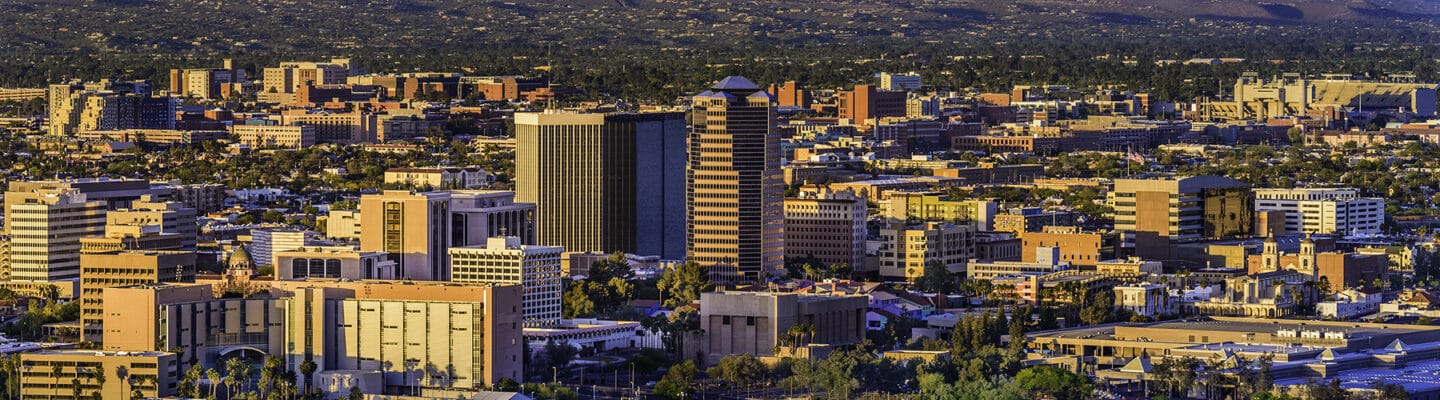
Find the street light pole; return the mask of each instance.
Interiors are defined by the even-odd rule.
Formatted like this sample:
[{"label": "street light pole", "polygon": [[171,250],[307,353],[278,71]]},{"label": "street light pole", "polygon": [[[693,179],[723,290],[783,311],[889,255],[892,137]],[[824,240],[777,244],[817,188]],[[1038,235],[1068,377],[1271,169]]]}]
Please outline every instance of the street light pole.
[{"label": "street light pole", "polygon": [[558,367],[554,366],[552,366],[552,384],[558,384]]}]

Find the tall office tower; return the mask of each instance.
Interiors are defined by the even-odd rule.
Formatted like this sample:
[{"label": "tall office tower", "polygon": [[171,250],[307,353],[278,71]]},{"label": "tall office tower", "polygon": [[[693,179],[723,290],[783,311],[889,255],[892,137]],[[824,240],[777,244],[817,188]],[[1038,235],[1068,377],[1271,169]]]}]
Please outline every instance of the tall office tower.
[{"label": "tall office tower", "polygon": [[80,238],[103,235],[105,226],[105,201],[88,201],[85,194],[73,189],[41,189],[33,193],[27,193],[22,201],[11,202],[7,193],[6,209],[8,233],[11,238],[11,259],[8,276],[11,280],[39,282],[79,278],[80,273]]},{"label": "tall office tower", "polygon": [[685,224],[683,188],[685,159],[684,117],[681,113],[587,114],[546,112],[548,113],[516,113],[516,200],[536,203],[538,242],[545,245],[561,246],[570,251],[623,252],[673,259],[684,258],[684,248],[680,240]]},{"label": "tall office tower", "polygon": [[83,337],[88,340],[100,342],[102,333],[103,311],[102,294],[104,289],[110,287],[119,287],[166,282],[193,282],[196,271],[196,253],[192,251],[150,251],[123,251],[104,254],[84,254],[80,256],[81,321]]},{"label": "tall office tower", "polygon": [[775,107],[773,98],[744,77],[730,76],[693,98],[691,121],[689,167],[687,173],[687,213],[689,224],[687,235],[687,252],[689,260],[709,266],[713,280],[719,283],[758,282],[767,273],[783,269],[784,251],[783,184],[779,138],[775,131]]},{"label": "tall office tower", "polygon": [[449,250],[451,261],[450,269],[452,280],[456,282],[501,284],[506,285],[522,285],[524,293],[522,311],[525,327],[549,327],[558,323],[562,315],[561,297],[563,277],[561,267],[561,256],[565,248],[554,246],[523,245],[520,239],[515,237],[495,237],[489,239],[485,246],[454,247]]},{"label": "tall office tower", "polygon": [[180,250],[195,250],[197,243],[197,230],[196,211],[182,203],[158,201],[153,195],[143,195],[139,200],[132,202],[129,208],[111,211],[106,214],[107,226],[158,225],[160,234],[177,234],[181,239]]},{"label": "tall office tower", "polygon": [[222,68],[176,69],[170,69],[169,95],[173,96],[186,97],[193,97],[201,99],[218,99],[230,97],[231,94],[237,93],[236,85],[248,83],[244,69],[235,69],[231,59],[226,59]]}]

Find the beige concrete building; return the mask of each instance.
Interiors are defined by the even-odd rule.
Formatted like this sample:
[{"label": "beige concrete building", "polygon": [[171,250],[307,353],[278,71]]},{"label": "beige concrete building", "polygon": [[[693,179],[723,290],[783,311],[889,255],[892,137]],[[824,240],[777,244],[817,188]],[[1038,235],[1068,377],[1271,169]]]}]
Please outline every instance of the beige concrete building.
[{"label": "beige concrete building", "polygon": [[6,222],[10,239],[11,255],[7,275],[12,280],[36,282],[76,279],[80,276],[80,263],[81,237],[104,235],[106,203],[102,201],[88,201],[86,194],[73,189],[42,189],[34,192],[22,194],[12,191],[6,195]]},{"label": "beige concrete building", "polygon": [[[777,347],[783,352],[797,353],[796,348],[826,347],[858,343],[865,338],[868,301],[867,296],[840,296],[745,292],[703,292],[700,301],[700,325],[703,332],[699,352],[705,355],[708,363],[714,363],[724,356],[736,354],[750,354],[758,356],[776,356]],[[791,327],[814,328],[802,335],[791,335]]]},{"label": "beige concrete building", "polygon": [[230,130],[239,143],[262,149],[274,148],[287,149],[297,149],[307,147],[316,144],[316,127],[306,125],[245,125],[233,125]]},{"label": "beige concrete building", "polygon": [[524,291],[522,312],[526,327],[541,327],[554,326],[562,316],[561,300],[563,275],[561,267],[561,257],[566,249],[556,246],[523,245],[520,239],[515,237],[495,237],[488,240],[485,246],[452,247],[449,251],[451,280],[457,282],[484,283],[522,286]]},{"label": "beige concrete building", "polygon": [[276,67],[267,68],[263,70],[261,91],[271,93],[296,93],[300,87],[307,84],[320,85],[344,85],[353,69],[352,61],[347,58],[336,58],[325,62],[282,62]]},{"label": "beige concrete building", "polygon": [[1075,269],[1071,263],[1061,260],[1059,248],[1053,247],[1041,247],[1034,250],[1033,261],[1001,261],[979,260],[970,262],[966,267],[965,273],[967,279],[976,279],[987,280],[1005,276],[1034,275],[1041,275]]},{"label": "beige concrete building", "polygon": [[381,128],[378,114],[358,110],[346,113],[311,112],[293,112],[281,114],[275,117],[280,126],[311,126],[314,130],[315,143],[357,144],[366,143],[375,143],[378,139]]},{"label": "beige concrete building", "polygon": [[[132,305],[105,309],[105,350],[150,351],[158,347],[178,348],[210,367],[226,356],[266,354],[282,356],[292,368],[309,359],[316,363],[320,371],[341,370],[382,371],[387,390],[400,391],[415,387],[475,389],[482,385],[492,386],[504,378],[522,380],[522,287],[425,281],[310,281],[273,281],[266,283],[269,294],[247,298],[216,298],[211,285],[152,285],[105,289],[105,302]],[[182,362],[176,369],[182,371],[189,367]]]},{"label": "beige concrete building", "polygon": [[826,266],[843,264],[856,268],[865,265],[866,224],[867,208],[864,200],[851,192],[832,192],[828,190],[802,192],[798,197],[792,197],[784,199],[785,217],[785,253],[787,259],[813,256]]},{"label": "beige concrete building", "polygon": [[228,138],[229,134],[222,130],[186,130],[164,129],[125,129],[121,130],[91,130],[78,132],[76,136],[81,139],[88,140],[101,140],[166,145],[195,145],[209,141],[215,141]]},{"label": "beige concrete building", "polygon": [[[104,314],[103,292],[104,288],[160,283],[193,282],[196,274],[196,254],[192,251],[123,251],[107,254],[81,254],[80,259],[81,319],[83,339],[97,342],[102,340],[102,326]],[[124,307],[128,304],[121,303],[111,307]]]},{"label": "beige concrete building", "polygon": [[384,183],[388,185],[396,185],[408,188],[429,188],[433,190],[452,189],[482,189],[488,186],[494,180],[494,176],[478,167],[436,167],[432,168],[392,168],[385,171],[384,176]]},{"label": "beige concrete building", "polygon": [[293,249],[278,251],[274,253],[275,265],[275,279],[302,280],[310,278],[359,280],[366,279],[378,279],[383,280],[398,279],[395,263],[383,252],[364,252],[348,246],[308,246]]},{"label": "beige concrete building", "polygon": [[690,260],[709,266],[713,280],[720,283],[737,282],[757,282],[767,273],[779,271],[784,265],[784,238],[783,191],[779,137],[775,132],[775,100],[744,77],[733,76],[724,79],[694,97],[691,111],[690,154],[687,187],[689,229],[687,233],[687,255]]},{"label": "beige concrete building", "polygon": [[425,280],[449,280],[449,267],[448,248],[480,244],[495,236],[518,236],[524,244],[535,244],[535,204],[514,202],[514,193],[502,191],[461,191],[421,192],[388,190],[381,193],[362,196],[360,201],[361,251],[382,251],[390,254],[391,259],[397,261],[401,278]]},{"label": "beige concrete building", "polygon": [[[20,397],[26,399],[75,399],[75,392],[86,398],[121,399],[132,398],[133,393],[138,391],[143,398],[161,398],[175,395],[177,378],[177,354],[155,351],[120,352],[85,350],[45,350],[20,354],[20,360],[27,372],[21,374],[18,381]],[[98,374],[104,374],[103,381],[99,379]]]},{"label": "beige concrete building", "polygon": [[196,210],[180,202],[160,201],[155,195],[144,195],[139,199],[133,202],[127,208],[108,211],[106,215],[107,230],[112,226],[135,226],[152,225],[160,227],[159,234],[174,234],[181,239],[181,250],[192,250],[196,248],[197,240],[197,233]]},{"label": "beige concrete building", "polygon": [[360,212],[357,210],[337,210],[333,209],[329,211],[326,220],[326,236],[333,239],[360,240],[361,224]]},{"label": "beige concrete building", "polygon": [[1229,120],[1267,120],[1274,117],[1307,115],[1328,110],[1353,109],[1377,111],[1382,110],[1404,110],[1423,115],[1437,115],[1437,91],[1440,85],[1435,83],[1380,82],[1328,76],[1318,79],[1303,78],[1300,74],[1288,73],[1276,78],[1266,79],[1253,72],[1246,72],[1237,79],[1232,93],[1234,101],[1214,101],[1201,104],[1201,114],[1209,118]]},{"label": "beige concrete building", "polygon": [[1060,253],[1060,260],[1079,266],[1094,267],[1102,260],[1114,258],[1115,235],[1101,232],[1085,232],[1075,227],[1046,227],[1042,230],[1037,232],[1027,232],[1021,235],[1022,243],[1022,261],[1034,262],[1037,249],[1049,247],[1059,248]]},{"label": "beige concrete building", "polygon": [[880,230],[881,245],[879,251],[879,273],[882,279],[890,281],[903,281],[912,282],[924,275],[925,264],[929,262],[940,262],[953,274],[964,274],[967,262],[975,256],[975,227],[968,225],[956,225],[932,222],[921,225],[907,226],[902,222],[892,221],[890,225]]}]

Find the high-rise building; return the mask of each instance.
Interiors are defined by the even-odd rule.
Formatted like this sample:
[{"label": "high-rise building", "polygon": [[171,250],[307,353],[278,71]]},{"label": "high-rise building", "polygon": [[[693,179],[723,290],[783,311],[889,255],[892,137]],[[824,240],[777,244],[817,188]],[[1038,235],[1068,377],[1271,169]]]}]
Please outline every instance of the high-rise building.
[{"label": "high-rise building", "polygon": [[1193,177],[1150,179],[1116,179],[1109,201],[1115,212],[1115,230],[1125,233],[1123,247],[1134,251],[1134,255],[1149,259],[1166,260],[1170,258],[1169,243],[1174,241],[1245,236],[1253,230],[1254,195],[1245,183],[1228,178],[1216,176],[1195,176]]},{"label": "high-rise building", "polygon": [[[194,282],[196,270],[196,253],[192,251],[123,251],[104,254],[80,254],[81,321],[83,337],[94,342],[101,339],[104,306],[102,300],[103,289],[110,287],[118,287],[167,282]],[[124,305],[112,305],[112,307],[124,307]]]},{"label": "high-rise building", "polygon": [[175,129],[175,99],[168,97],[152,97],[149,84],[143,82],[103,81],[83,84],[76,83],[58,84],[49,86],[49,131],[51,135],[67,136],[86,131],[137,129]]},{"label": "high-rise building", "polygon": [[326,237],[333,239],[360,240],[361,227],[360,214],[358,210],[345,210],[333,209],[328,212],[326,220]]},{"label": "high-rise building", "polygon": [[[152,189],[149,181],[136,179],[90,178],[69,179],[34,181],[13,181],[9,183],[4,199],[6,205],[28,202],[30,198],[40,196],[39,192],[43,189],[60,190],[74,190],[85,195],[89,201],[104,201],[107,210],[127,208],[133,202],[145,195],[157,193],[157,189]],[[7,213],[6,218],[7,224],[10,219]]]},{"label": "high-rise building", "polygon": [[687,235],[687,255],[690,260],[709,266],[715,282],[754,282],[763,278],[763,274],[780,270],[784,262],[783,181],[779,138],[775,130],[775,107],[773,98],[746,78],[732,75],[693,97],[689,146],[690,153],[687,183],[687,213],[689,224]]},{"label": "high-rise building", "polygon": [[538,242],[545,245],[561,246],[571,251],[622,252],[678,259],[684,256],[681,238],[685,224],[683,188],[685,159],[684,116],[678,113],[604,114],[547,113],[516,113],[516,200],[536,203]]},{"label": "high-rise building", "polygon": [[565,248],[554,246],[523,245],[517,237],[496,237],[490,238],[485,246],[452,247],[449,252],[451,260],[450,271],[451,279],[456,282],[485,283],[511,285],[521,285],[524,291],[522,309],[525,327],[548,327],[558,323],[562,315],[561,301],[563,276],[561,266],[561,257]]},{"label": "high-rise building", "polygon": [[864,264],[866,236],[866,202],[860,197],[849,191],[832,192],[828,190],[815,191],[802,191],[798,196],[784,199],[785,224],[784,229],[786,258],[814,257],[826,266],[843,264],[857,269]]},{"label": "high-rise building", "polygon": [[464,191],[418,192],[387,190],[382,193],[362,196],[360,201],[361,251],[384,251],[398,264],[400,278],[423,280],[449,280],[449,261],[448,248],[480,244],[495,236],[518,236],[524,244],[535,244],[535,204],[515,203],[513,192],[497,191]]},{"label": "high-rise building", "polygon": [[[80,278],[80,262],[81,238],[104,234],[106,204],[102,201],[88,201],[86,194],[73,189],[41,189],[34,192],[8,192],[6,202],[6,217],[7,232],[11,239],[11,256],[7,274],[11,280],[41,282]],[[14,200],[9,193],[15,193]]]},{"label": "high-rise building", "polygon": [[1255,208],[1256,212],[1273,211],[1284,212],[1284,231],[1323,234],[1339,234],[1346,235],[1379,233],[1385,218],[1385,201],[1379,198],[1361,198],[1356,189],[1295,188],[1297,189],[1255,189]]}]

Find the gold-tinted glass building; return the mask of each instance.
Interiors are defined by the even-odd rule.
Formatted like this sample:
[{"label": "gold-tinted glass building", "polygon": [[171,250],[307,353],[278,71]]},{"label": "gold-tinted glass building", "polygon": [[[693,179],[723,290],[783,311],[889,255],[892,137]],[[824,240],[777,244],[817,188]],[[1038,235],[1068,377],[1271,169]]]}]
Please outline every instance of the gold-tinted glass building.
[{"label": "gold-tinted glass building", "polygon": [[709,266],[713,280],[720,283],[753,282],[763,278],[763,273],[783,268],[783,184],[779,140],[775,131],[775,107],[773,98],[746,78],[732,75],[693,97],[691,120],[689,168],[687,172],[687,211],[689,223],[687,235],[687,253],[690,260]]},{"label": "gold-tinted glass building", "polygon": [[674,259],[684,258],[683,231],[685,224],[684,206],[685,124],[682,113],[597,114],[547,112],[516,114],[516,200],[536,204],[538,243],[549,246],[560,246],[569,251],[622,252]]}]

